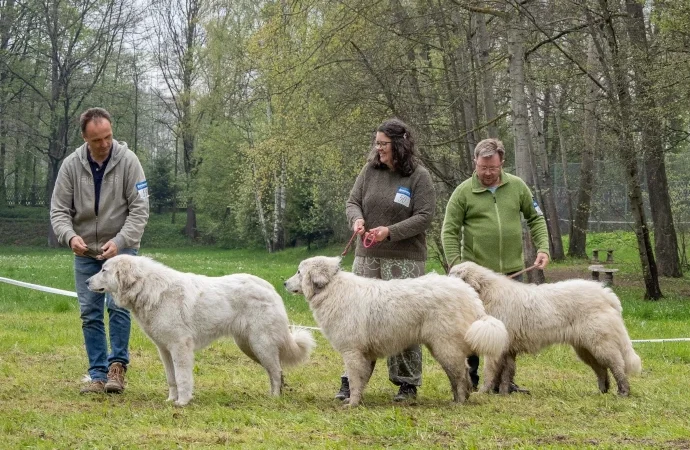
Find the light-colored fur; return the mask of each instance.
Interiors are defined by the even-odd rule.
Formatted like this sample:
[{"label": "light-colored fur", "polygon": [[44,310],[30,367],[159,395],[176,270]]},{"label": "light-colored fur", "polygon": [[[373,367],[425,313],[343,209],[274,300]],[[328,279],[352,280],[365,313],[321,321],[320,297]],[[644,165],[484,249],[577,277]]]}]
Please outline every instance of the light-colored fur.
[{"label": "light-colored fur", "polygon": [[156,345],[165,369],[169,391],[168,401],[174,401],[179,407],[186,404],[192,399],[193,383],[194,352],[205,347],[222,336],[232,336],[239,347],[246,355],[263,366],[270,378],[271,394],[280,395],[282,386],[282,366],[296,365],[306,360],[315,344],[309,330],[297,329],[290,333],[288,319],[282,299],[271,284],[261,278],[247,274],[237,274],[220,277],[210,277],[177,271],[146,257],[139,256],[119,255],[105,262],[101,271],[88,280],[89,289],[99,292],[111,292],[116,304],[130,310],[142,329]]},{"label": "light-colored fur", "polygon": [[425,344],[444,369],[450,380],[454,401],[463,402],[468,398],[470,387],[465,360],[467,355],[474,352],[497,356],[503,353],[507,343],[507,331],[500,321],[487,315],[477,294],[463,281],[435,274],[431,274],[416,278],[385,281],[357,276],[339,269],[340,258],[314,257],[301,262],[297,273],[284,283],[290,292],[304,294],[317,322],[328,340],[343,357],[350,384],[350,407],[360,404],[363,389],[371,376],[372,362],[379,358],[397,354],[414,344]]},{"label": "light-colored fur", "polygon": [[628,395],[630,387],[626,374],[640,373],[641,369],[641,360],[634,350],[621,314],[622,308],[618,297],[609,289],[594,281],[575,279],[550,284],[532,285],[523,284],[471,262],[465,262],[451,268],[449,276],[463,279],[478,292],[488,313],[503,321],[509,331],[510,341],[508,351],[503,358],[486,360],[484,392],[499,384],[500,393],[507,393],[515,368],[514,357],[520,353],[534,353],[547,346],[554,344],[568,344],[573,346],[579,358],[593,369],[597,377],[600,391],[605,394],[609,388],[608,368],[617,382],[619,395]]}]

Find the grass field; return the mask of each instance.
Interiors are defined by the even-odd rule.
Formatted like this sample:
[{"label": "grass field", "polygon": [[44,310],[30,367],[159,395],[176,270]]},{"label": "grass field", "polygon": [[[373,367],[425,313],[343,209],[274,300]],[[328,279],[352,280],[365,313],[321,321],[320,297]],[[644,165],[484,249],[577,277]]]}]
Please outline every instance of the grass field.
[{"label": "grass field", "polygon": [[[635,344],[644,366],[642,375],[631,378],[631,398],[619,398],[614,394],[599,395],[593,373],[566,347],[555,346],[537,355],[519,357],[517,383],[532,390],[532,395],[503,396],[472,393],[469,403],[459,407],[451,403],[448,382],[440,367],[425,352],[423,385],[416,403],[402,406],[390,401],[397,390],[388,382],[384,361],[380,361],[365,395],[365,407],[345,411],[332,397],[338,387],[342,364],[339,356],[317,331],[318,346],[309,362],[287,372],[288,387],[281,398],[268,396],[268,380],[263,370],[239,352],[232,340],[222,340],[197,354],[195,373],[195,400],[183,410],[166,403],[167,390],[163,369],[154,347],[135,324],[133,328],[128,390],[122,395],[80,396],[78,392],[86,366],[76,299],[38,292],[0,283],[0,448],[281,448],[417,447],[422,448],[690,448],[690,395],[690,342]],[[661,280],[665,299],[653,303],[642,300],[643,293],[635,251],[622,235],[602,235],[591,244],[603,247],[615,245],[618,268],[615,289],[623,301],[625,322],[633,339],[690,337],[690,280]],[[214,275],[246,271],[273,282],[283,297],[293,324],[315,325],[304,299],[284,292],[281,281],[292,275],[301,259],[316,254],[338,255],[339,246],[317,251],[293,249],[272,256],[260,250],[225,251],[194,248],[145,250],[141,252],[179,270]],[[0,276],[73,291],[72,256],[68,251],[0,247]],[[568,261],[548,266],[547,275],[550,280],[587,275],[585,261]],[[343,264],[349,271],[350,255]]]}]

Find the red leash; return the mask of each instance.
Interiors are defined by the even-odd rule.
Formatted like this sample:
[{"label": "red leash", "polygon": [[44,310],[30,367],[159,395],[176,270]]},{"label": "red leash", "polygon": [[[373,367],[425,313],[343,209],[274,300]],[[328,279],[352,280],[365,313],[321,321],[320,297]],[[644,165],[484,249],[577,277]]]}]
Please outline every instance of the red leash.
[{"label": "red leash", "polygon": [[357,234],[356,230],[352,235],[345,248],[343,252],[341,253],[341,257],[344,257],[347,253],[354,239],[357,235]]},{"label": "red leash", "polygon": [[[369,233],[364,236],[362,243],[365,248],[370,248],[377,244],[376,240],[374,235]],[[353,233],[344,250],[341,254],[341,257],[344,257],[347,253],[353,241],[358,234],[355,230]]]}]

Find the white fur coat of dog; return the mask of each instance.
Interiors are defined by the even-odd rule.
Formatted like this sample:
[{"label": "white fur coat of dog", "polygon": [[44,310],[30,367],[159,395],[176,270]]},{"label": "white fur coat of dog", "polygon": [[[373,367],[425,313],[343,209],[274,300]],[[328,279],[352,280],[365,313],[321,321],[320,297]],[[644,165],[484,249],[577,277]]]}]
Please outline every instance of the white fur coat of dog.
[{"label": "white fur coat of dog", "polygon": [[609,388],[608,368],[617,382],[619,395],[627,396],[630,388],[627,375],[641,372],[641,360],[634,350],[622,317],[622,309],[620,301],[613,291],[597,282],[579,279],[537,285],[520,283],[472,262],[464,262],[451,268],[449,275],[464,280],[478,292],[488,313],[500,319],[508,330],[510,341],[506,355],[498,359],[493,358],[485,363],[485,381],[481,391],[486,391],[498,384],[500,393],[508,393],[509,385],[515,370],[514,357],[521,353],[535,353],[545,347],[554,344],[568,344],[572,346],[581,360],[590,366],[596,374],[600,391],[605,394]]},{"label": "white fur coat of dog", "polygon": [[247,274],[237,274],[218,277],[210,277],[177,271],[146,257],[140,256],[119,255],[105,262],[101,271],[88,280],[89,289],[99,292],[111,292],[116,304],[131,311],[141,328],[156,345],[165,369],[169,390],[169,400],[180,406],[187,404],[192,399],[193,383],[194,352],[205,347],[222,336],[232,336],[241,350],[265,369],[269,376],[272,395],[280,395],[282,386],[282,365],[289,366],[299,364],[307,359],[315,343],[309,331],[301,329],[290,332],[288,319],[282,299],[271,284],[261,278]]},{"label": "white fur coat of dog", "polygon": [[340,257],[312,257],[301,262],[297,273],[284,283],[290,292],[304,294],[317,322],[331,345],[342,355],[350,382],[350,406],[357,406],[361,400],[362,391],[371,376],[371,362],[379,358],[396,354],[414,344],[424,344],[444,369],[450,380],[454,402],[465,402],[471,389],[465,359],[470,354],[475,353],[498,356],[504,352],[508,339],[505,327],[499,320],[487,315],[477,294],[465,282],[436,274],[430,274],[417,278],[384,280],[361,277],[339,269]]}]

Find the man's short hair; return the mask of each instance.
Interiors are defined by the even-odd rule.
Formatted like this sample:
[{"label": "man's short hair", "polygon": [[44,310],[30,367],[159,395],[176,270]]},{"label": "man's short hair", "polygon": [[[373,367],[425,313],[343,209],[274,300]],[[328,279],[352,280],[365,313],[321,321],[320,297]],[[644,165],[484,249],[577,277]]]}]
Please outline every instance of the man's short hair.
[{"label": "man's short hair", "polygon": [[492,138],[481,140],[476,146],[474,152],[475,159],[482,157],[490,157],[497,153],[498,153],[502,162],[505,158],[505,149],[503,144],[500,140]]},{"label": "man's short hair", "polygon": [[98,107],[87,109],[87,110],[81,114],[80,119],[80,125],[82,134],[84,133],[87,126],[89,122],[97,120],[104,119],[112,124],[111,116],[108,111],[102,108]]}]

